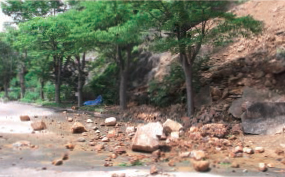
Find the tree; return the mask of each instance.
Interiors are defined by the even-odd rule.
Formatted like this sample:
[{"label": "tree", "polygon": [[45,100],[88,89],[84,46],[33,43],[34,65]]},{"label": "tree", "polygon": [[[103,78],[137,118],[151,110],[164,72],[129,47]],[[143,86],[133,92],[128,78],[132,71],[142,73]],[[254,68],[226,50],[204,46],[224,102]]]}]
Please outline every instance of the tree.
[{"label": "tree", "polygon": [[[175,53],[179,53],[180,58],[180,62],[183,68],[185,76],[187,100],[187,113],[189,117],[194,113],[193,106],[193,96],[192,73],[192,67],[203,43],[213,43],[218,40],[224,40],[239,35],[247,35],[259,32],[261,28],[261,23],[257,22],[251,16],[237,18],[233,14],[226,12],[228,2],[224,1],[156,1],[154,2],[146,2],[141,5],[141,10],[148,14],[150,20],[152,29],[157,29],[157,32],[156,49],[168,51],[169,50]],[[161,35],[164,31],[165,35]]]},{"label": "tree", "polygon": [[[55,14],[66,11],[66,7],[65,5],[61,0],[45,1],[27,1],[21,0],[17,1],[11,0],[6,0],[8,1],[1,2],[1,6],[3,13],[13,18],[14,24],[15,22],[18,26],[20,22],[21,23],[25,22],[32,19],[32,18],[40,16],[47,16],[51,15],[55,16]],[[21,98],[23,98],[24,97],[26,88],[25,87],[25,75],[27,72],[26,65],[28,58],[28,52],[26,46],[22,46],[18,45],[17,51],[23,55],[20,59],[18,63],[18,68],[19,76],[21,91]],[[14,34],[16,33],[11,33]]]},{"label": "tree", "polygon": [[8,97],[8,90],[11,79],[15,76],[16,72],[17,59],[15,53],[9,45],[2,40],[4,39],[0,39],[0,83],[4,86],[5,96],[7,99]]}]

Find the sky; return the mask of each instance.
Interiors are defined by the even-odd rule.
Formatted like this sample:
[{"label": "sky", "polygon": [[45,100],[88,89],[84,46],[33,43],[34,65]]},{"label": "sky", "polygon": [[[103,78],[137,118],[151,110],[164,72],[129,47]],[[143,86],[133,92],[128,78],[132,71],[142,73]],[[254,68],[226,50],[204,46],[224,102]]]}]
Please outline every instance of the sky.
[{"label": "sky", "polygon": [[[12,19],[8,16],[7,16],[3,13],[1,7],[0,9],[0,31],[3,31],[3,26],[4,22],[8,21],[12,21]],[[1,3],[2,0],[0,0]]]}]

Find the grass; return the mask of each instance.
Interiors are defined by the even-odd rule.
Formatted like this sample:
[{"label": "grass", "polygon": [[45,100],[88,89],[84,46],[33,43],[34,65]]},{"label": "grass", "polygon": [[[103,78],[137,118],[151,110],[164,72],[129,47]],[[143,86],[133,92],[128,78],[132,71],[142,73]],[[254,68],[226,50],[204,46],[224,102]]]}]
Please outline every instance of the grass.
[{"label": "grass", "polygon": [[135,160],[137,161],[133,161],[135,162],[131,164],[127,163],[123,162],[125,163],[121,163],[117,166],[125,167],[138,166],[142,166],[145,164],[139,160]]}]

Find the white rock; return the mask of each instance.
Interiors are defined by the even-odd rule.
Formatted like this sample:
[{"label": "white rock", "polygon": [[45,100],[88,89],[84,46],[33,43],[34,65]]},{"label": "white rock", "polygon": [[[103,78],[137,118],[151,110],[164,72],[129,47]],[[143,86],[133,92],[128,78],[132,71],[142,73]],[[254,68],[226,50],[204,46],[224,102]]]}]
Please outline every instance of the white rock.
[{"label": "white rock", "polygon": [[178,132],[174,131],[176,132],[171,132],[170,137],[172,140],[176,140],[179,139],[179,132]]},{"label": "white rock", "polygon": [[263,147],[255,147],[254,151],[259,153],[263,153],[265,151]]},{"label": "white rock", "polygon": [[90,119],[86,119],[88,120],[85,122],[89,123],[93,123],[94,122]]},{"label": "white rock", "polygon": [[135,131],[135,127],[133,126],[129,127],[127,127],[126,130],[127,135],[128,134],[136,132]]},{"label": "white rock", "polygon": [[108,126],[115,126],[117,122],[116,123],[116,118],[114,117],[108,117],[110,118],[106,118],[105,121],[105,125]]},{"label": "white rock", "polygon": [[103,137],[101,141],[104,142],[109,142],[110,141],[109,138],[105,137],[104,138]]},{"label": "white rock", "polygon": [[179,123],[170,119],[167,119],[163,124],[163,128],[168,127],[170,128],[172,132],[178,132],[183,128],[182,124]]}]

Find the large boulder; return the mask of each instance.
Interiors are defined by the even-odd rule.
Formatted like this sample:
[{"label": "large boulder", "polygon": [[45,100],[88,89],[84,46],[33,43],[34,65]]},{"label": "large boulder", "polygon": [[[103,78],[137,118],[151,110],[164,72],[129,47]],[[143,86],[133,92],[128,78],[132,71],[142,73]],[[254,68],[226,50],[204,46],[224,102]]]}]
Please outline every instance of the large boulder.
[{"label": "large boulder", "polygon": [[285,119],[285,102],[257,102],[250,105],[242,115],[242,124],[243,130],[245,133],[256,134],[274,134],[283,131]]},{"label": "large boulder", "polygon": [[133,138],[132,144],[131,146],[132,150],[139,151],[152,152],[158,149],[159,147],[159,137],[163,135],[163,126],[158,122],[154,123],[149,123],[145,125],[138,127],[138,129],[134,137]]},{"label": "large boulder", "polygon": [[180,131],[183,127],[181,124],[173,120],[169,119],[167,119],[163,124],[163,128],[168,128],[172,131],[170,132],[179,132],[179,129]]}]

